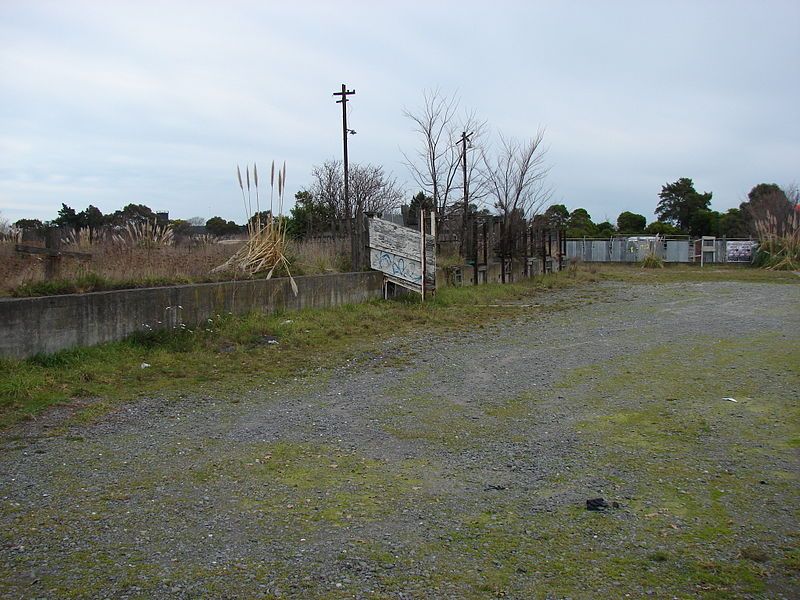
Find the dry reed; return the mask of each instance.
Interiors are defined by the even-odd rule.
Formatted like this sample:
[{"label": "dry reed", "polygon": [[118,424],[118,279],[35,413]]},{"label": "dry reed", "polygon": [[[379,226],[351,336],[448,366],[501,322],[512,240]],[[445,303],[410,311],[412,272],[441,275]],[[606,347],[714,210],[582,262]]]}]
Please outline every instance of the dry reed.
[{"label": "dry reed", "polygon": [[271,189],[271,204],[266,223],[262,223],[259,202],[257,167],[253,166],[253,180],[256,199],[256,212],[252,212],[252,194],[250,178],[250,168],[246,166],[245,174],[246,194],[240,168],[237,164],[237,177],[247,216],[247,228],[248,238],[244,245],[224,263],[212,269],[212,273],[231,271],[253,277],[258,273],[267,272],[266,279],[271,278],[277,267],[283,267],[289,277],[293,292],[297,295],[297,286],[289,270],[289,261],[286,256],[286,228],[283,216],[283,205],[286,177],[286,163],[277,173],[278,215],[275,219],[273,215],[273,201],[275,186],[275,164],[273,160],[270,179]]},{"label": "dry reed", "polygon": [[[795,210],[790,215],[787,222],[779,223],[774,214],[770,214],[763,218],[758,220],[755,224],[759,240],[759,246],[756,257],[756,263],[760,266],[769,270],[785,270],[796,271],[800,270],[800,214]],[[783,235],[778,235],[777,231],[784,231]]]}]

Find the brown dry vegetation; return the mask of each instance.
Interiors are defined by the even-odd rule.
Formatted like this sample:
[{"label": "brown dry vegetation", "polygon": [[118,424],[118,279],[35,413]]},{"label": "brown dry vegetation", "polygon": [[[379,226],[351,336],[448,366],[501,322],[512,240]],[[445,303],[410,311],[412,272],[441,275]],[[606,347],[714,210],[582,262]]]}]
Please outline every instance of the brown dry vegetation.
[{"label": "brown dry vegetation", "polygon": [[[16,253],[14,241],[0,241],[0,296],[57,293],[61,290],[70,291],[86,291],[108,287],[136,287],[174,283],[203,282],[230,279],[234,274],[227,272],[211,273],[212,269],[226,262],[243,244],[242,240],[206,241],[206,243],[182,243],[174,245],[123,244],[107,241],[92,244],[84,243],[67,245],[64,249],[92,254],[90,260],[62,257],[61,283],[74,282],[73,289],[61,285],[53,287],[52,291],[41,285],[44,280],[44,256]],[[288,253],[293,266],[292,273],[299,275],[343,271],[349,266],[341,257],[343,247],[335,241],[290,243]],[[104,284],[97,286],[99,280]]]}]

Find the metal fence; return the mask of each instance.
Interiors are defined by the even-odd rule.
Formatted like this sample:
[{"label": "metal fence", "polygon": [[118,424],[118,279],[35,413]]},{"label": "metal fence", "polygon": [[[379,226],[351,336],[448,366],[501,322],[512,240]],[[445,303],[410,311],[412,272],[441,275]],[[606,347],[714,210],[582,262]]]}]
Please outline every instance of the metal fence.
[{"label": "metal fence", "polygon": [[667,262],[685,263],[700,262],[700,254],[703,253],[703,262],[714,263],[750,263],[756,243],[752,240],[733,240],[710,238],[692,240],[687,237],[674,239],[651,236],[632,236],[604,239],[566,239],[566,259],[576,258],[586,262],[614,262],[633,263],[643,261],[650,253]]}]

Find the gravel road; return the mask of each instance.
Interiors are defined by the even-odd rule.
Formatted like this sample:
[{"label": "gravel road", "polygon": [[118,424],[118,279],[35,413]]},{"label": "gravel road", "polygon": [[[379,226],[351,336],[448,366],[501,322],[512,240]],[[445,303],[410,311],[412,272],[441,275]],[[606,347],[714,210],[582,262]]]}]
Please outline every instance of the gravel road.
[{"label": "gravel road", "polygon": [[[0,595],[4,598],[567,598],[629,597],[800,598],[798,534],[798,400],[800,385],[800,285],[722,282],[639,285],[607,282],[543,296],[504,320],[457,334],[437,334],[386,341],[381,352],[356,358],[345,367],[317,371],[300,378],[267,383],[244,396],[140,399],[93,423],[52,432],[59,411],[0,434]],[[586,499],[600,497],[615,505],[601,511],[586,511]]]}]

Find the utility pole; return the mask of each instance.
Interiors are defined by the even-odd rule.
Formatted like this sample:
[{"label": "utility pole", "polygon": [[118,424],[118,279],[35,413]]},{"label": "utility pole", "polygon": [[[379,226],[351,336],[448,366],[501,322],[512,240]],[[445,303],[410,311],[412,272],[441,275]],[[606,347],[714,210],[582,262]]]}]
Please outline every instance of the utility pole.
[{"label": "utility pole", "polygon": [[[347,90],[347,86],[343,83],[339,92],[334,92],[333,95],[342,97],[335,103],[340,103],[342,107],[343,147],[344,183],[344,204],[346,212],[346,226],[351,239],[351,260],[353,268],[360,269],[360,265],[356,265],[359,254],[356,247],[356,242],[351,222],[351,210],[349,198],[348,155],[348,135],[350,131],[347,126],[347,114],[346,105],[348,101],[348,95],[355,95],[355,90]],[[360,227],[360,224],[356,223],[356,228]]]},{"label": "utility pole", "polygon": [[459,141],[462,146],[461,158],[463,173],[463,195],[464,199],[461,244],[461,250],[460,254],[464,259],[466,256],[466,237],[467,229],[468,207],[468,186],[467,163],[467,144],[474,132],[468,133],[464,131]]}]

